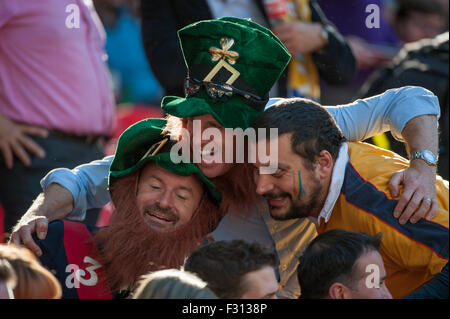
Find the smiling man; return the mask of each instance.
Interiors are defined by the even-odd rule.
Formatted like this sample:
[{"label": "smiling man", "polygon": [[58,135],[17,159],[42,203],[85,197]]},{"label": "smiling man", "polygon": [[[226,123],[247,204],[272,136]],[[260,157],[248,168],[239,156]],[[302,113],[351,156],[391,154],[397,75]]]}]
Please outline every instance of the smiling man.
[{"label": "smiling man", "polygon": [[[171,128],[184,128],[190,133],[193,148],[200,154],[217,156],[220,161],[213,163],[199,162],[198,166],[201,172],[213,181],[222,194],[221,211],[227,213],[211,236],[215,240],[245,239],[258,242],[274,251],[279,260],[277,275],[280,280],[279,297],[297,298],[300,293],[295,273],[299,255],[316,234],[315,226],[307,219],[298,218],[294,220],[278,221],[271,218],[268,207],[262,197],[256,194],[252,176],[251,166],[247,164],[247,152],[243,150],[244,164],[234,159],[233,163],[224,162],[222,157],[231,154],[227,149],[234,138],[227,138],[225,129],[247,129],[267,105],[268,93],[287,65],[290,57],[285,47],[269,30],[249,20],[227,17],[193,24],[179,31],[180,43],[188,70],[188,76],[185,82],[186,95],[182,97],[166,96],[162,103],[163,112],[171,115],[173,122]],[[388,91],[383,94],[342,106],[329,108],[346,137],[350,140],[362,140],[391,128],[397,137],[402,138],[409,144],[420,145],[421,149],[430,147],[429,137],[437,133],[436,119],[439,109],[436,97],[424,89],[416,87],[406,87]],[[107,179],[111,157],[100,161],[78,167],[73,170],[61,169],[50,173],[42,182],[45,191],[39,197],[17,225],[12,235],[12,242],[25,245],[39,255],[41,251],[30,237],[36,231],[40,240],[45,238],[49,221],[65,217],[79,220],[83,219],[87,207],[101,207],[110,201],[110,194],[107,190]],[[392,176],[392,191],[396,193],[400,185],[404,186],[403,195],[397,206],[396,219],[404,211],[400,220],[404,224],[411,216],[411,223],[423,216],[428,206],[417,203],[417,196],[435,198],[435,170],[414,160],[411,166]],[[415,135],[404,136],[402,132],[412,126],[419,120],[422,126],[416,128]],[[219,132],[222,138],[209,139],[204,133],[212,127]],[[193,136],[195,121],[201,122],[201,138]],[[213,151],[206,147],[215,142],[218,147]],[[422,121],[423,117],[430,118],[426,126]],[[215,152],[223,147],[221,157]],[[411,214],[418,206],[422,208],[415,214]]]},{"label": "smiling man", "polygon": [[[380,252],[386,267],[387,277],[386,285],[395,298],[403,297],[417,290],[428,281],[435,279],[445,285],[435,285],[431,283],[434,288],[422,287],[428,291],[420,298],[448,298],[449,210],[449,183],[438,176],[436,180],[437,201],[426,198],[422,200],[429,210],[437,205],[437,215],[430,220],[421,219],[416,223],[401,224],[392,216],[399,197],[389,196],[389,179],[397,171],[408,167],[409,162],[396,154],[364,143],[347,143],[336,123],[327,110],[316,102],[297,98],[279,102],[261,114],[252,125],[257,128],[278,128],[278,171],[273,174],[259,174],[261,163],[257,160],[255,172],[255,181],[257,185],[257,192],[267,198],[270,208],[270,215],[276,220],[290,220],[296,218],[308,217],[315,223],[318,234],[337,228],[374,235],[381,232],[383,236]],[[437,165],[428,158],[414,155],[410,160],[425,165]],[[423,151],[409,148],[411,154],[423,154],[431,151]],[[267,140],[261,140],[257,144],[265,143],[269,144]]]},{"label": "smiling man", "polygon": [[43,252],[41,259],[44,265],[54,270],[63,287],[63,298],[108,298],[121,291],[123,296],[133,289],[136,279],[150,271],[180,267],[185,259],[199,244],[202,238],[216,227],[220,218],[218,210],[220,195],[216,190],[214,184],[205,177],[194,164],[188,163],[173,164],[170,159],[170,150],[173,144],[168,138],[161,135],[163,126],[167,123],[164,119],[147,119],[130,126],[120,137],[116,153],[110,169],[109,184],[112,199],[115,209],[109,226],[97,230],[89,228],[80,223],[59,220],[50,224],[47,238],[38,242]]}]

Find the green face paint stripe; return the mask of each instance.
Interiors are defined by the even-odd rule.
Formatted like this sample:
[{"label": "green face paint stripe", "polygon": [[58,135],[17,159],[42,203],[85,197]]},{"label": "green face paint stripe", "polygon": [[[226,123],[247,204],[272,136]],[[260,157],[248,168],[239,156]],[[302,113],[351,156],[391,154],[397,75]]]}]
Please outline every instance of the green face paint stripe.
[{"label": "green face paint stripe", "polygon": [[298,193],[297,198],[300,199],[302,191],[302,188],[301,175],[300,171],[297,171],[298,183]]}]

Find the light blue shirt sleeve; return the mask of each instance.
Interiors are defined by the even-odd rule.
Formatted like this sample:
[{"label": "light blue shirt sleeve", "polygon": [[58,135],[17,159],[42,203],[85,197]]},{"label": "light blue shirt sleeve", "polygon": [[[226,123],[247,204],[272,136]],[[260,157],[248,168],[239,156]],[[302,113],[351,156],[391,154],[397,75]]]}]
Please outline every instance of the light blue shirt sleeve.
[{"label": "light blue shirt sleeve", "polygon": [[74,210],[66,217],[75,220],[83,220],[87,209],[94,208],[99,208],[107,204],[111,199],[108,189],[108,180],[109,168],[114,156],[108,156],[101,160],[97,160],[90,163],[78,166],[72,170],[64,168],[55,169],[49,172],[41,181],[41,185],[44,191],[51,183],[57,183],[69,190],[73,196],[74,202]]},{"label": "light blue shirt sleeve", "polygon": [[[420,87],[407,86],[401,88],[388,90],[382,94],[376,96],[358,100],[350,104],[328,107],[327,110],[333,115],[347,140],[352,141],[359,141],[390,130],[397,139],[401,139],[401,132],[408,121],[417,116],[429,114],[440,116],[439,102],[436,96],[428,90]],[[55,169],[48,173],[41,181],[41,185],[44,190],[52,183],[57,183],[66,188],[72,193],[74,200],[74,210],[68,217],[72,219],[80,220],[84,219],[86,209],[93,208],[99,208],[106,204],[110,201],[110,195],[107,186],[108,170],[114,156],[110,156],[103,159],[79,166],[72,170],[64,169]],[[268,106],[281,99],[271,99]]]},{"label": "light blue shirt sleeve", "polygon": [[332,114],[345,137],[350,141],[361,141],[383,132],[390,131],[395,138],[399,140],[403,140],[401,134],[402,131],[408,121],[418,116],[431,114],[440,117],[440,110],[438,98],[430,91],[421,87],[408,86],[400,88],[388,90],[381,94],[371,97],[363,99],[359,99],[352,103],[344,105],[334,106],[326,106],[327,110]]}]

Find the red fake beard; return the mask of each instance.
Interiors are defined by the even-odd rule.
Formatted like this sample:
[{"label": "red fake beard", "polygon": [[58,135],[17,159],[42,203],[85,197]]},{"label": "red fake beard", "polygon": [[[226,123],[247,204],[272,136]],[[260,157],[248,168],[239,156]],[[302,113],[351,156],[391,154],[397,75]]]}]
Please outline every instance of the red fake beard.
[{"label": "red fake beard", "polygon": [[107,279],[112,291],[117,291],[123,288],[131,288],[139,277],[149,272],[169,268],[178,268],[183,265],[185,258],[196,248],[200,245],[202,238],[216,228],[220,220],[219,210],[206,193],[204,194],[197,210],[189,223],[171,232],[157,232],[149,227],[137,206],[136,197],[139,171],[119,179],[113,184],[111,195],[115,210],[111,218],[110,225],[99,230],[94,237],[99,250],[101,264],[105,266]]}]

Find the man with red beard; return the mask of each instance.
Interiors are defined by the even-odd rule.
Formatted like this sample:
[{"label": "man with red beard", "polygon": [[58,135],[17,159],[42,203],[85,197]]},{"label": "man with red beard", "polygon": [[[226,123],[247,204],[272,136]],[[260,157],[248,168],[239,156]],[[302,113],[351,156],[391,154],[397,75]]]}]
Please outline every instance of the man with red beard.
[{"label": "man with red beard", "polygon": [[[278,39],[268,30],[248,20],[229,17],[195,23],[179,31],[180,43],[188,70],[188,77],[185,83],[186,97],[165,97],[162,103],[163,110],[171,116],[171,131],[176,137],[175,128],[183,128],[189,133],[193,154],[212,155],[212,163],[207,157],[197,165],[204,175],[212,179],[222,195],[221,211],[226,213],[219,226],[207,239],[214,240],[244,239],[258,242],[264,246],[273,249],[279,259],[278,273],[280,282],[279,297],[297,298],[300,293],[296,273],[299,256],[316,234],[315,226],[306,218],[291,221],[277,221],[271,218],[268,206],[264,199],[256,193],[252,179],[253,169],[248,163],[244,148],[244,163],[228,163],[221,158],[227,151],[225,145],[234,139],[227,139],[226,129],[247,129],[267,105],[266,100],[270,89],[282,73],[289,60],[289,54]],[[380,130],[390,127],[410,145],[414,145],[418,150],[427,148],[437,133],[436,115],[439,109],[436,97],[420,87],[405,87],[344,106],[330,108],[349,140],[365,139]],[[84,165],[73,170],[63,169],[51,173],[41,184],[45,190],[19,222],[11,237],[13,243],[26,245],[38,255],[42,252],[30,237],[35,231],[42,240],[46,236],[48,221],[63,217],[83,219],[86,207],[100,207],[109,202],[110,198],[106,185],[110,159],[106,158],[89,165]],[[397,206],[399,215],[405,209],[400,221],[404,223],[411,217],[411,222],[423,216],[427,207],[409,199],[426,196],[434,197],[435,191],[435,171],[414,161],[406,170],[396,173],[392,179],[392,191],[398,191],[400,184],[405,184],[403,195]],[[194,138],[213,128],[223,139]],[[297,242],[291,247],[283,244],[290,238],[296,238]],[[212,151],[206,148],[211,142],[219,146]],[[200,122],[201,129],[195,130],[195,122]],[[403,131],[416,133],[402,136]],[[411,215],[420,206],[421,210]]]},{"label": "man with red beard", "polygon": [[110,169],[109,180],[110,192],[115,209],[109,226],[99,229],[87,228],[84,224],[62,220],[58,220],[50,224],[47,239],[37,241],[43,252],[41,262],[53,271],[63,287],[63,298],[104,298],[125,296],[133,289],[137,279],[150,271],[180,267],[189,253],[199,245],[202,238],[216,227],[220,219],[218,208],[220,197],[213,183],[206,178],[193,163],[176,163],[171,162],[170,153],[173,142],[162,135],[162,129],[167,122],[163,119],[147,119],[130,126],[120,137],[117,150]]}]

